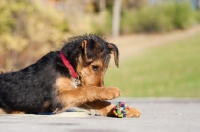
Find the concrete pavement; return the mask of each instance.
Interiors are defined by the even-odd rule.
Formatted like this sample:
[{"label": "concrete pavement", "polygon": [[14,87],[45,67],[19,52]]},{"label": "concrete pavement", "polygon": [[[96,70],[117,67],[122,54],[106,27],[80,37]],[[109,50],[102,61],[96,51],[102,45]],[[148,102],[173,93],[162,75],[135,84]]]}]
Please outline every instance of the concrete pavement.
[{"label": "concrete pavement", "polygon": [[53,116],[49,115],[39,116],[20,116],[6,115],[0,116],[0,132],[135,132],[133,131],[142,132],[200,132],[200,99],[182,99],[160,98],[134,99],[120,98],[112,101],[114,103],[119,101],[123,101],[131,107],[136,107],[140,109],[142,113],[141,118],[112,118],[96,116],[92,117],[75,117]]}]

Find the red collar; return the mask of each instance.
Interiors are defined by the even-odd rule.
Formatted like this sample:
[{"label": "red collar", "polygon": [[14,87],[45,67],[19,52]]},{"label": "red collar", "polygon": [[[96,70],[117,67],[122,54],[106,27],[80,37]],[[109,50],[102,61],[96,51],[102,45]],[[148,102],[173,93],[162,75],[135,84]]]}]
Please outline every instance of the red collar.
[{"label": "red collar", "polygon": [[70,71],[73,78],[77,78],[78,76],[75,71],[71,64],[70,63],[65,57],[62,51],[60,51],[60,56],[64,64]]}]

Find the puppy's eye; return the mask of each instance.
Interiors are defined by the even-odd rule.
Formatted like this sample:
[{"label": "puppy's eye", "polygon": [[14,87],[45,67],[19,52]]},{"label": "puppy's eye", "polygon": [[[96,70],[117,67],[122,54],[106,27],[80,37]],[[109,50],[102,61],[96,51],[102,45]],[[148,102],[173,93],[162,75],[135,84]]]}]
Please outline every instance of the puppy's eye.
[{"label": "puppy's eye", "polygon": [[92,65],[93,72],[94,71],[98,71],[99,67],[94,65]]}]

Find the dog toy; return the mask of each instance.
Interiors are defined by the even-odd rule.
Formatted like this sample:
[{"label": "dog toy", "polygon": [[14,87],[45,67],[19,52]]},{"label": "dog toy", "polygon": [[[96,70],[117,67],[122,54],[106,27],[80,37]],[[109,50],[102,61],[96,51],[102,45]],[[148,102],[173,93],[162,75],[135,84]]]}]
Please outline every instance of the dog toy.
[{"label": "dog toy", "polygon": [[114,108],[113,107],[113,112],[117,117],[121,118],[125,118],[127,114],[130,109],[124,102],[118,102]]}]

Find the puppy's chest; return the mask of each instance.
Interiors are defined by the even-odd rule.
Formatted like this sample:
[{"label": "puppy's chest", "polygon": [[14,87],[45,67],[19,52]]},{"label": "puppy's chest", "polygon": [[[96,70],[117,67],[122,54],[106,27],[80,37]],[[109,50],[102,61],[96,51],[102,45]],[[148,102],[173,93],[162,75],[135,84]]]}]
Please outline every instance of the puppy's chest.
[{"label": "puppy's chest", "polygon": [[77,87],[79,84],[79,80],[73,78],[69,79],[71,78],[61,77],[59,78],[57,78],[56,83],[55,85],[57,89],[62,90],[60,89],[64,90],[68,90],[72,89],[77,88]]},{"label": "puppy's chest", "polygon": [[79,79],[77,78],[78,79],[73,78],[72,80],[71,78],[71,83],[73,84],[74,88],[78,88],[76,87],[80,86],[81,83]]}]

